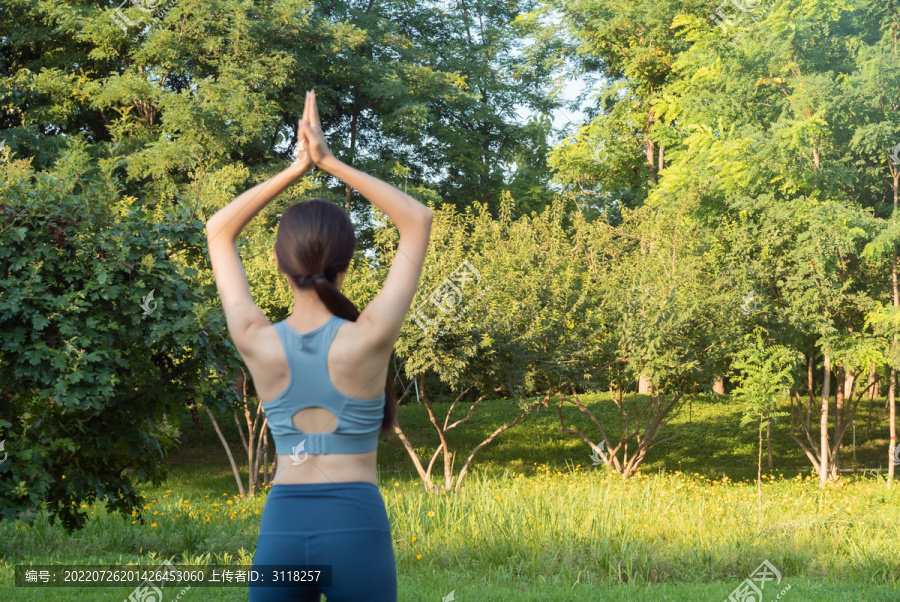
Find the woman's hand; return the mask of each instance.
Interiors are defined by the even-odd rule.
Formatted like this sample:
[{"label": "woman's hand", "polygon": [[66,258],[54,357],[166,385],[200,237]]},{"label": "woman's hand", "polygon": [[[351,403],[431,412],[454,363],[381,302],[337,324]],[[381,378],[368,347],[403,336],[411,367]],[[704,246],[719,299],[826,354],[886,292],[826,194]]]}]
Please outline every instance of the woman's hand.
[{"label": "woman's hand", "polygon": [[333,156],[326,143],[321,129],[318,111],[317,110],[315,93],[310,90],[307,94],[304,116],[299,125],[298,136],[302,135],[306,141],[306,147],[309,156],[316,166],[320,166],[323,161],[328,161]]},{"label": "woman's hand", "polygon": [[300,125],[304,122],[301,120],[298,124],[298,140],[299,140],[297,157],[294,162],[294,165],[298,166],[304,175],[315,167],[315,164],[310,157],[308,150],[306,148],[306,140],[303,136]]},{"label": "woman's hand", "polygon": [[312,170],[315,166],[308,149],[308,141],[301,126],[303,123],[308,121],[312,113],[312,104],[310,100],[310,94],[308,91],[302,117],[298,123],[297,137],[298,143],[298,152],[294,164],[298,166],[304,174]]}]

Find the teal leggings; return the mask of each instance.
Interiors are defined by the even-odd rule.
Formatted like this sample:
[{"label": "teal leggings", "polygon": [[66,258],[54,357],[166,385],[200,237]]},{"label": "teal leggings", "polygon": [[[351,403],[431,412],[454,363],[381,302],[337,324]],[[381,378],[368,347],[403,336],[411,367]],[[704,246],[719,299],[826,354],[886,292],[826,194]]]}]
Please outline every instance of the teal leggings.
[{"label": "teal leggings", "polygon": [[271,573],[265,565],[331,565],[332,581],[330,586],[249,587],[249,602],[287,601],[320,602],[322,593],[328,602],[397,602],[397,577],[390,527],[384,502],[376,485],[366,482],[343,482],[319,484],[277,484],[272,486],[266,501],[252,568],[263,574]]}]

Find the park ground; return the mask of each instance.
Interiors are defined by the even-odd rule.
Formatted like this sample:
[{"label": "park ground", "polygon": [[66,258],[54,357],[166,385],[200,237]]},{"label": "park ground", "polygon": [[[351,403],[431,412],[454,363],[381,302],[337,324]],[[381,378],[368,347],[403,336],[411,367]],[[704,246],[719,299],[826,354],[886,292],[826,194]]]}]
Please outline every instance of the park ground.
[{"label": "park ground", "polygon": [[[589,448],[575,436],[562,434],[555,408],[534,413],[479,452],[459,494],[426,495],[401,444],[392,436],[379,446],[379,483],[392,525],[401,601],[473,601],[724,600],[766,560],[781,573],[781,582],[766,582],[762,600],[900,600],[900,493],[885,483],[887,424],[884,400],[875,399],[869,436],[864,415],[857,417],[855,446],[849,434],[841,456],[842,468],[875,470],[845,474],[823,490],[804,456],[787,434],[786,420],[775,427],[772,440],[775,467],[769,470],[764,453],[761,499],[756,484],[758,431],[740,425],[740,408],[729,398],[700,398],[686,408],[673,425],[688,422],[678,437],[652,450],[639,473],[628,481],[591,461]],[[158,488],[143,486],[145,524],[109,513],[99,504],[88,507],[91,517],[85,529],[71,536],[44,516],[32,525],[0,523],[0,600],[126,600],[134,588],[32,588],[14,586],[14,567],[26,564],[141,564],[153,569],[165,558],[176,565],[250,565],[267,493],[241,498],[219,439],[207,421],[199,435],[184,416],[180,447],[166,458],[170,478]],[[473,446],[519,412],[514,402],[499,400],[480,404],[470,421],[449,433],[456,471]],[[401,425],[426,464],[439,441],[422,405],[400,407]],[[247,600],[247,587],[193,588],[181,594],[180,601]],[[613,433],[617,420],[607,394],[582,396]],[[236,456],[242,447],[232,420],[220,422]],[[593,426],[573,411],[566,418],[593,436]],[[164,600],[175,600],[182,589],[166,589]],[[441,418],[448,404],[434,405]]]}]

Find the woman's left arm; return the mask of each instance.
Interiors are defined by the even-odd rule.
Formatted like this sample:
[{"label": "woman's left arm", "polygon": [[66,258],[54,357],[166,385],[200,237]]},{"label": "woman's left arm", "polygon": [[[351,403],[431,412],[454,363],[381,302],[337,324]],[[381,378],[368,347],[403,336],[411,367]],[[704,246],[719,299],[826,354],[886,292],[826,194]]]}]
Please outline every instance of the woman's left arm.
[{"label": "woman's left arm", "polygon": [[206,227],[209,254],[219,295],[224,311],[229,332],[242,357],[254,356],[256,347],[254,343],[257,329],[272,324],[255,303],[237,247],[236,240],[244,226],[267,204],[276,196],[304,175],[305,170],[295,164],[265,182],[254,187],[242,194],[207,221]]},{"label": "woman's left arm", "polygon": [[238,196],[233,201],[213,215],[206,223],[206,231],[210,245],[221,240],[228,244],[233,244],[245,226],[270,202],[279,194],[303,177],[314,165],[308,165],[304,162],[296,162],[268,180],[255,186]]}]

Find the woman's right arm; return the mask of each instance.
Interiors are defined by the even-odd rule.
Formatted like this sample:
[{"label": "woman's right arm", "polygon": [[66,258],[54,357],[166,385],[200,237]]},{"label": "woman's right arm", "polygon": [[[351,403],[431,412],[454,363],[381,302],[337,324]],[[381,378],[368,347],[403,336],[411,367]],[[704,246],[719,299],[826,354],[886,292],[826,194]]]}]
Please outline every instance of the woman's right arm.
[{"label": "woman's right arm", "polygon": [[345,164],[332,155],[328,148],[321,130],[314,94],[310,92],[313,109],[311,123],[301,123],[301,128],[307,141],[310,155],[317,166],[354,188],[388,216],[398,229],[400,237],[398,248],[382,290],[365,308],[356,321],[364,346],[376,352],[389,351],[396,341],[413,300],[420,279],[429,241],[434,212],[430,209],[395,187]]},{"label": "woman's right arm", "polygon": [[356,322],[360,330],[363,345],[375,353],[386,352],[393,348],[412,303],[419,283],[428,246],[434,213],[430,209],[396,188],[332,158],[319,166],[356,189],[387,215],[398,228],[399,240],[397,251],[381,291],[362,311]]}]

